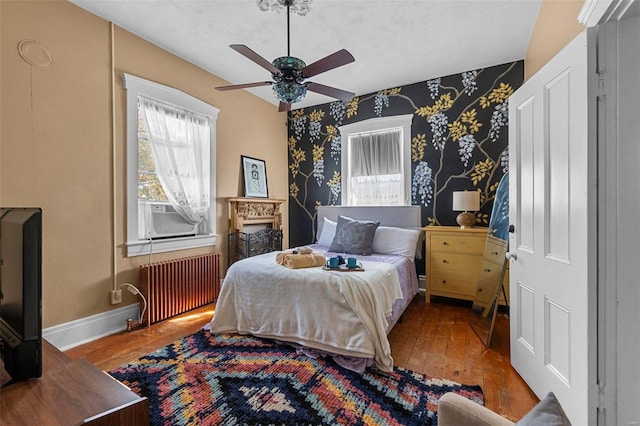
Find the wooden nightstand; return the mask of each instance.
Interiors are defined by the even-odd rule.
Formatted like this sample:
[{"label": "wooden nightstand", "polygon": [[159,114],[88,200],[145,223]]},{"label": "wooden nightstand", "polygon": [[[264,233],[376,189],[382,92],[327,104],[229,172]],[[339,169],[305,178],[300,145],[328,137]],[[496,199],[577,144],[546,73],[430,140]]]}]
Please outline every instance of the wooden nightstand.
[{"label": "wooden nightstand", "polygon": [[426,286],[425,299],[428,304],[432,295],[468,300],[474,300],[479,274],[483,259],[487,233],[487,228],[482,227],[463,229],[457,226],[428,226],[424,228],[426,241]]}]

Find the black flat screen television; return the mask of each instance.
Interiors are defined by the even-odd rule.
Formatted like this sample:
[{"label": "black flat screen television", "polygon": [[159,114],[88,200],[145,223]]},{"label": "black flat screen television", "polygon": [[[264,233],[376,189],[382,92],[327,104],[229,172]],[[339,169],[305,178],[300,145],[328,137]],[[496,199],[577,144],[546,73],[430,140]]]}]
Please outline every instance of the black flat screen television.
[{"label": "black flat screen television", "polygon": [[41,239],[42,233],[42,210],[38,208],[0,208],[0,351],[5,370],[11,378],[10,383],[42,376],[42,275],[41,271],[42,259]]}]

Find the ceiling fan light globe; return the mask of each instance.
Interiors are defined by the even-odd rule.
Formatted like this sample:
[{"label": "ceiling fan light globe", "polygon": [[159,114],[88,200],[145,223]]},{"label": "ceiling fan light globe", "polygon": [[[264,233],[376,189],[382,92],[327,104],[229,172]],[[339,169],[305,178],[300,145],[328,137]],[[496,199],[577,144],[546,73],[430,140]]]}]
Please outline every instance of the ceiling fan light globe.
[{"label": "ceiling fan light globe", "polygon": [[275,59],[272,63],[273,65],[284,73],[285,73],[285,70],[289,70],[292,72],[296,71],[300,71],[302,68],[306,67],[306,63],[302,60],[298,58],[290,56],[284,56]]},{"label": "ceiling fan light globe", "polygon": [[281,81],[276,83],[272,86],[274,94],[279,101],[290,104],[301,101],[306,95],[307,89],[305,85],[292,82]]}]

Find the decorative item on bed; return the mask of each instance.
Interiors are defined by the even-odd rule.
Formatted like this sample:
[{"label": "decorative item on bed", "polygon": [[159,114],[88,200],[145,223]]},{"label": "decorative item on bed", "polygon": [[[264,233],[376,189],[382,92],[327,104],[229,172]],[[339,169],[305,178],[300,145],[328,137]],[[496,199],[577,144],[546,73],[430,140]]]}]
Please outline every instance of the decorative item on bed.
[{"label": "decorative item on bed", "polygon": [[292,269],[322,266],[326,264],[326,258],[322,253],[316,252],[310,247],[303,247],[301,248],[280,252],[276,254],[276,263]]},{"label": "decorative item on bed", "polygon": [[[393,364],[387,335],[418,291],[418,282],[414,260],[421,236],[421,212],[419,206],[354,208],[333,206],[318,208],[319,236],[316,244],[283,252],[272,252],[238,261],[229,268],[225,277],[210,328],[213,333],[238,333],[273,339],[295,345],[300,351],[312,356],[332,356],[335,361],[344,367],[361,372],[371,365],[382,371],[392,371]],[[345,261],[352,257],[361,270],[356,273],[348,273],[324,267],[326,259],[340,257]]]}]

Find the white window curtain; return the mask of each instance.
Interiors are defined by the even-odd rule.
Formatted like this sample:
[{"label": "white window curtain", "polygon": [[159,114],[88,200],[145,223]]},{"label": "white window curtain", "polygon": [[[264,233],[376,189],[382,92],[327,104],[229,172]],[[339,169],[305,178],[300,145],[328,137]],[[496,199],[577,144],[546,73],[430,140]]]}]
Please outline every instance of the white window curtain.
[{"label": "white window curtain", "polygon": [[404,185],[402,165],[401,130],[388,132],[374,133],[355,135],[350,138],[350,162],[349,205],[402,205],[404,201]]},{"label": "white window curtain", "polygon": [[201,224],[200,232],[208,232],[207,220],[210,203],[210,141],[211,135],[208,117],[150,98],[140,96],[139,100],[143,118],[147,131],[157,175],[170,203],[184,219],[193,224]]}]

